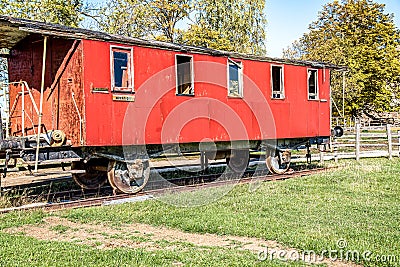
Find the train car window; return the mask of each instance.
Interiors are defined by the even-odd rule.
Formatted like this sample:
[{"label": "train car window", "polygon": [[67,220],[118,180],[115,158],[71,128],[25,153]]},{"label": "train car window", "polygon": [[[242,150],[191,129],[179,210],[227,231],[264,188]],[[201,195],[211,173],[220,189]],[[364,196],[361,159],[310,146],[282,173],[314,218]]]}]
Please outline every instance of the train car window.
[{"label": "train car window", "polygon": [[132,60],[132,49],[125,49],[117,48],[113,47],[111,55],[112,59],[112,72],[111,76],[112,80],[112,90],[114,91],[129,92],[133,92],[134,88],[133,87],[133,72],[131,60]]},{"label": "train car window", "polygon": [[180,95],[194,95],[193,71],[193,60],[192,56],[180,55],[176,55],[176,66],[177,94]]},{"label": "train car window", "polygon": [[316,70],[309,69],[308,72],[308,99],[311,100],[317,100],[318,98],[318,71]]},{"label": "train car window", "polygon": [[272,94],[272,98],[275,99],[283,99],[284,97],[284,84],[283,67],[281,66],[276,66],[272,65],[271,68],[271,80]]},{"label": "train car window", "polygon": [[233,97],[242,97],[243,88],[243,84],[242,80],[243,72],[242,64],[241,62],[237,62],[230,60],[228,60],[229,64],[228,65],[228,82],[229,80],[228,89],[228,96]]}]

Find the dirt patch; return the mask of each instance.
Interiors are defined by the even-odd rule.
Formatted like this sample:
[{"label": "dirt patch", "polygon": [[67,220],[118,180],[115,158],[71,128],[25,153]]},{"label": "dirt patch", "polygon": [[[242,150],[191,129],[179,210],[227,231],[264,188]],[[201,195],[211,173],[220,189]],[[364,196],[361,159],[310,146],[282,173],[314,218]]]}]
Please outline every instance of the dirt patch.
[{"label": "dirt patch", "polygon": [[[294,249],[285,247],[275,241],[268,241],[255,238],[209,234],[194,234],[164,227],[156,227],[144,224],[136,223],[119,226],[114,228],[108,225],[100,224],[84,224],[73,222],[63,218],[52,216],[44,219],[44,223],[39,225],[26,225],[21,227],[4,229],[3,232],[14,234],[23,234],[41,240],[72,242],[91,246],[101,249],[109,249],[118,247],[137,248],[142,248],[148,250],[158,250],[162,249],[175,250],[178,246],[180,250],[184,250],[188,244],[207,249],[207,247],[219,247],[253,251],[258,254],[261,251],[270,250],[285,250],[288,255],[295,255],[299,252]],[[332,266],[357,266],[356,264],[325,260],[320,262]]]}]

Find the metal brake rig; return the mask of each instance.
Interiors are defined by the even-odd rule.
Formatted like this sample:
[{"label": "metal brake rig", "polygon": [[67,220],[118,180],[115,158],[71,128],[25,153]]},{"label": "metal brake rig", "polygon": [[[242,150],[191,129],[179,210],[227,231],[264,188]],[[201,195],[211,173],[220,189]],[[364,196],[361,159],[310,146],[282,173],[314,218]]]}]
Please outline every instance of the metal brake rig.
[{"label": "metal brake rig", "polygon": [[344,133],[344,129],[340,126],[335,126],[331,131],[331,136],[334,137],[342,137]]},{"label": "metal brake rig", "polygon": [[309,164],[311,164],[311,153],[310,149],[311,145],[309,141],[308,141],[306,145],[307,151],[306,156],[306,160],[307,164],[311,165]]}]

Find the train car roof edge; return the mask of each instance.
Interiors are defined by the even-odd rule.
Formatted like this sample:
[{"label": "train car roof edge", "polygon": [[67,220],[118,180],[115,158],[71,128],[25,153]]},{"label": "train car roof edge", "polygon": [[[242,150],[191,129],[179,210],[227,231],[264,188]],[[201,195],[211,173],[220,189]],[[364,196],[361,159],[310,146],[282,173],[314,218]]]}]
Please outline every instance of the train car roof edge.
[{"label": "train car roof edge", "polygon": [[185,45],[145,39],[129,37],[80,28],[76,28],[60,25],[10,17],[0,15],[0,48],[6,48],[11,49],[20,41],[30,34],[34,33],[51,36],[55,36],[74,39],[85,39],[112,42],[149,47],[192,53],[200,53],[218,56],[223,56],[241,59],[246,59],[279,63],[285,64],[309,66],[316,68],[326,68],[345,71],[346,67],[324,62],[308,61],[286,59],[244,54],[213,49],[202,47],[198,47]]}]

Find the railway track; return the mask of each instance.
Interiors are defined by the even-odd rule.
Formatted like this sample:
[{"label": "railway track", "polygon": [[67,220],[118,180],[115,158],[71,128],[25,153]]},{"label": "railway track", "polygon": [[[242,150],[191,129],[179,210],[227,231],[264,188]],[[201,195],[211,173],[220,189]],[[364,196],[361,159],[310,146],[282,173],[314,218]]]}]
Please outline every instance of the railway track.
[{"label": "railway track", "polygon": [[[93,196],[86,197],[90,194],[87,194],[85,198],[72,199],[58,202],[42,202],[29,204],[24,206],[1,209],[0,213],[5,213],[13,211],[17,211],[37,209],[41,209],[45,211],[53,211],[57,210],[79,208],[109,205],[126,202],[132,202],[141,201],[165,194],[172,193],[192,191],[206,188],[210,188],[238,184],[247,184],[253,182],[276,181],[302,177],[327,171],[329,168],[314,168],[316,169],[311,169],[296,171],[287,174],[277,175],[272,175],[272,174],[238,178],[234,179],[228,179],[206,182],[181,185],[177,185],[155,189],[146,190],[135,194],[128,194]],[[198,180],[209,180],[211,176],[217,175],[215,174],[204,177],[192,177]],[[58,192],[59,195],[66,194],[72,194],[75,192]]]}]

